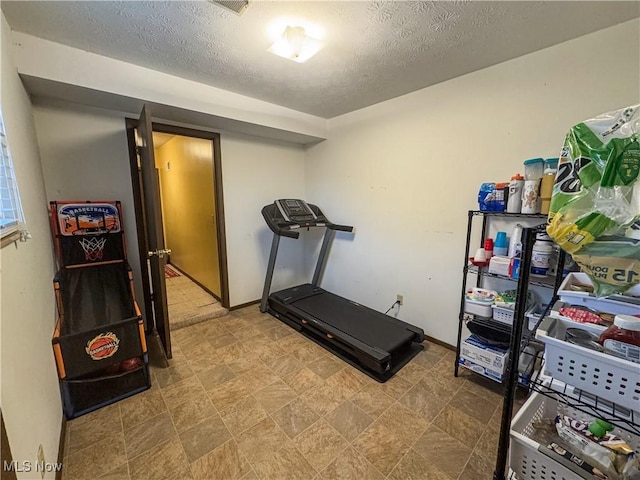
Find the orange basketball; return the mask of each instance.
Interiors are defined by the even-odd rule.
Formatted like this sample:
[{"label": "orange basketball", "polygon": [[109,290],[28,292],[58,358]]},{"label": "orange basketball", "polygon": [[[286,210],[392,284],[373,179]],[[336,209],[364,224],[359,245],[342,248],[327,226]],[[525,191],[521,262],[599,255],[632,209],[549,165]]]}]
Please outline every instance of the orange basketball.
[{"label": "orange basketball", "polygon": [[124,372],[125,371],[129,371],[134,370],[138,368],[143,364],[142,360],[138,357],[133,357],[128,359],[121,362],[120,363],[120,370]]}]

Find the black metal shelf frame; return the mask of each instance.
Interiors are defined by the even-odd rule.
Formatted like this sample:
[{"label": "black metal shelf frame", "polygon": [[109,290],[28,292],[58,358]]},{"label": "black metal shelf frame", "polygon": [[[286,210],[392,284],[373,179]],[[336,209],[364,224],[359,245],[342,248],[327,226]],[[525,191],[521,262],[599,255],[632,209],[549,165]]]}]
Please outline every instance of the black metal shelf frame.
[{"label": "black metal shelf frame", "polygon": [[490,211],[474,210],[470,210],[468,214],[476,216],[482,215],[483,217],[490,216],[502,217],[523,218],[534,218],[541,219],[546,221],[548,215],[540,213],[534,214],[516,213],[504,212]]},{"label": "black metal shelf frame", "polygon": [[[530,357],[527,361],[527,365],[535,365],[535,374],[528,376],[518,375],[518,386],[526,387],[531,391],[539,393],[556,401],[581,412],[604,420],[629,433],[640,436],[640,413],[634,411],[603,399],[591,393],[576,388],[564,382],[542,374],[544,370],[544,344],[533,338],[535,330],[529,334],[531,338],[527,340],[527,335],[523,335],[522,346],[535,344],[538,348],[535,354],[528,354],[523,349],[523,354]],[[522,354],[519,362],[522,363]]]},{"label": "black metal shelf frame", "polygon": [[[523,251],[520,269],[520,279],[515,279],[507,276],[490,273],[483,267],[479,267],[469,264],[471,238],[474,218],[482,216],[481,239],[481,244],[483,244],[488,232],[488,219],[492,217],[505,217],[517,219],[531,218],[535,219],[546,220],[547,214],[520,214],[504,212],[497,212],[474,210],[469,210],[463,270],[463,276],[459,312],[454,375],[458,377],[463,325],[468,316],[464,311],[465,295],[469,273],[476,274],[475,285],[479,287],[483,277],[496,278],[529,285],[535,285],[547,288],[552,288],[555,294],[561,283],[561,273],[564,267],[564,255],[562,251],[557,263],[558,274],[554,278],[542,279],[529,279],[530,263],[525,270],[523,263],[524,257],[524,242],[525,238],[524,231],[529,230],[534,231],[530,240],[531,249],[535,240],[535,234],[545,232],[545,222],[537,227],[523,229]],[[481,323],[486,326],[502,332],[512,331],[512,327],[487,319],[476,318],[476,323]],[[517,296],[514,314],[514,323],[523,321],[525,315],[517,316],[517,310],[520,303],[524,304],[520,307],[525,308],[525,302],[518,302],[518,298],[527,298]],[[529,263],[532,252],[529,252]]]},{"label": "black metal shelf frame", "polygon": [[[471,265],[467,265],[464,270],[464,273],[474,273],[481,276],[486,277],[496,278],[510,281],[515,282],[519,279],[489,272],[482,267]],[[553,289],[554,287],[554,279],[551,277],[540,277],[533,279],[529,278],[529,284]]]},{"label": "black metal shelf frame", "polygon": [[615,425],[619,428],[632,434],[640,436],[640,415],[633,411],[610,402],[584,391],[572,387],[562,382],[561,388],[553,388],[553,385],[557,383],[551,378],[551,384],[548,386],[546,381],[535,380],[530,382],[530,389],[541,394],[554,399],[568,406],[584,413],[604,420]]},{"label": "black metal shelf frame", "polygon": [[[523,241],[519,279],[517,289],[514,319],[508,358],[504,377],[506,382],[496,464],[494,475],[494,480],[504,480],[506,476],[511,422],[516,389],[518,385],[518,363],[520,354],[523,332],[523,319],[525,315],[526,305],[526,298],[528,290],[528,279],[531,266],[531,259],[533,247],[537,233],[544,231],[544,225],[537,227],[523,229]],[[561,252],[558,271],[562,272],[564,261],[564,256]],[[562,275],[556,275],[556,282],[558,288]],[[554,297],[558,289],[554,288]]]},{"label": "black metal shelf frame", "polygon": [[532,332],[523,328],[523,321],[525,317],[527,292],[530,285],[538,285],[553,289],[553,297],[541,319],[545,316],[557,298],[556,294],[562,281],[562,273],[564,268],[565,254],[561,249],[556,266],[557,272],[552,282],[543,282],[529,279],[532,253],[537,234],[546,232],[546,221],[535,227],[523,228],[520,273],[517,280],[505,276],[493,274],[474,266],[469,265],[470,244],[474,217],[482,216],[481,245],[487,236],[488,219],[492,217],[531,218],[546,220],[547,214],[515,214],[503,212],[490,212],[469,210],[460,304],[454,375],[458,377],[462,330],[464,322],[467,316],[464,312],[465,295],[468,273],[476,273],[476,286],[480,286],[483,277],[494,277],[517,282],[513,324],[510,328],[511,332],[508,357],[503,382],[505,389],[496,464],[493,479],[498,480],[506,480],[511,421],[516,390],[519,385],[533,384],[527,379],[520,384],[518,366],[521,349],[532,339]]},{"label": "black metal shelf frame", "polygon": [[[544,369],[544,360],[540,350],[531,361],[535,363],[540,358],[540,365],[536,375],[531,378],[522,378],[518,371],[519,356],[511,352],[522,352],[527,344],[540,343],[535,338],[535,331],[541,322],[549,313],[553,305],[558,299],[557,293],[562,280],[562,275],[557,275],[554,287],[554,293],[551,301],[541,316],[534,329],[525,332],[522,327],[522,322],[514,322],[507,367],[505,391],[498,449],[493,480],[506,480],[507,476],[507,461],[510,437],[510,429],[515,391],[518,386],[527,386],[530,391],[534,391],[553,399],[558,402],[586,414],[601,418],[634,435],[640,435],[640,414],[590,393],[576,388],[548,377],[540,379],[540,374]],[[521,263],[521,271],[525,275],[518,284],[518,299],[526,292],[527,280],[531,258],[531,253],[537,228],[523,230],[523,257]],[[564,266],[565,253],[561,251],[558,268],[560,272]],[[521,318],[517,309],[515,318]]]}]

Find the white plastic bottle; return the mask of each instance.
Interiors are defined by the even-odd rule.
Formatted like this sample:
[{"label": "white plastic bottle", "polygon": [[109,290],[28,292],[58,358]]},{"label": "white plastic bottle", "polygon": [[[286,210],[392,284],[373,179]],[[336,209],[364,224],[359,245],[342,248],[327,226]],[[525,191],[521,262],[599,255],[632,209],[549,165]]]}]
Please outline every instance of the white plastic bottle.
[{"label": "white plastic bottle", "polygon": [[542,277],[546,277],[550,266],[551,258],[553,254],[553,248],[552,243],[544,241],[538,240],[533,245],[531,261],[531,276]]},{"label": "white plastic bottle", "polygon": [[521,240],[522,238],[522,234],[523,228],[521,224],[516,224],[512,232],[510,239],[508,252],[508,256],[512,258],[516,256],[521,252],[522,246]]},{"label": "white plastic bottle", "polygon": [[524,183],[524,179],[521,174],[517,174],[512,176],[509,185],[509,193],[507,201],[507,213],[521,213],[522,200],[522,196]]}]

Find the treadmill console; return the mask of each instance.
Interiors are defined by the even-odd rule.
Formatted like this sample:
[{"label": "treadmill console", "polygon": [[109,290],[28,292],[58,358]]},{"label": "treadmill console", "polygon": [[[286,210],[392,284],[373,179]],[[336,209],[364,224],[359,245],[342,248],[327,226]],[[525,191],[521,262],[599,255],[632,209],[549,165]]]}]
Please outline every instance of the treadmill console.
[{"label": "treadmill console", "polygon": [[337,225],[330,222],[323,213],[316,205],[307,203],[303,200],[297,199],[279,199],[263,207],[261,211],[263,217],[270,229],[278,236],[283,236],[293,238],[299,238],[299,233],[297,229],[315,227],[325,227],[330,230],[352,232],[353,226]]},{"label": "treadmill console", "polygon": [[296,199],[279,199],[274,202],[285,221],[299,223],[312,222],[318,219],[317,217],[309,206],[304,200]]}]

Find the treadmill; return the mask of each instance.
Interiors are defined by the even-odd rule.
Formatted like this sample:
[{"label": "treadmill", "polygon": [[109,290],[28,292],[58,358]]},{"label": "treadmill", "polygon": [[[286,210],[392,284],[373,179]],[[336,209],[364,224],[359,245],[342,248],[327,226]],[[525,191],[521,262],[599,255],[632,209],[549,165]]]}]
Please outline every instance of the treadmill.
[{"label": "treadmill", "polygon": [[[350,364],[381,383],[387,381],[423,349],[424,331],[419,328],[324,290],[319,285],[330,245],[337,231],[352,232],[354,227],[332,224],[318,207],[298,199],[282,199],[262,208],[262,214],[267,224],[274,234],[260,307],[260,311],[269,313]],[[300,230],[309,227],[325,228],[323,241],[313,277],[312,282],[292,287],[270,294],[270,290],[281,236],[298,239]]]}]

